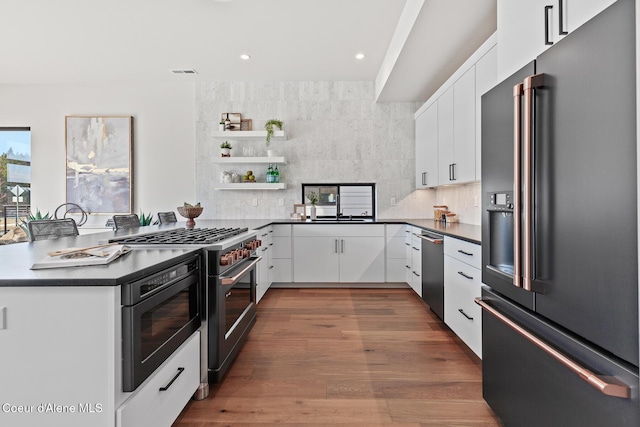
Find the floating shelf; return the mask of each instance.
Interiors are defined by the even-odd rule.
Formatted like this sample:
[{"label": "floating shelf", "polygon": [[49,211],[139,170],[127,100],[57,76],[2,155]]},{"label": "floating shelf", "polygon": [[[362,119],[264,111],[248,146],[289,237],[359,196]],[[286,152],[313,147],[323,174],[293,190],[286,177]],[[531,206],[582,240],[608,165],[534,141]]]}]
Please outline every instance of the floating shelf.
[{"label": "floating shelf", "polygon": [[212,163],[217,164],[241,164],[245,163],[252,164],[263,164],[273,163],[282,164],[286,163],[284,157],[216,157],[212,159]]},{"label": "floating shelf", "polygon": [[265,183],[221,183],[213,185],[214,190],[281,190],[286,188],[286,183]]},{"label": "floating shelf", "polygon": [[[212,131],[211,135],[216,138],[241,139],[266,139],[267,131],[265,130],[263,131]],[[281,130],[275,130],[272,139],[286,139],[285,131]]]}]

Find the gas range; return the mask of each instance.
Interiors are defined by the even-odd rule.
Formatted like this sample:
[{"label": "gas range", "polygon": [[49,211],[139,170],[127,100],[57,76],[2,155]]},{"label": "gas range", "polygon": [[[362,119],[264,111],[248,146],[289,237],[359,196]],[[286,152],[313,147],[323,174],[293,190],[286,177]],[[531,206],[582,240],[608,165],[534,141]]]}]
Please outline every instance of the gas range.
[{"label": "gas range", "polygon": [[109,240],[109,242],[127,245],[133,248],[174,248],[187,246],[196,247],[202,247],[208,250],[217,251],[224,250],[239,243],[256,237],[256,231],[251,231],[247,228],[232,227],[230,228],[176,228],[139,234],[133,234],[121,237],[116,237]]}]

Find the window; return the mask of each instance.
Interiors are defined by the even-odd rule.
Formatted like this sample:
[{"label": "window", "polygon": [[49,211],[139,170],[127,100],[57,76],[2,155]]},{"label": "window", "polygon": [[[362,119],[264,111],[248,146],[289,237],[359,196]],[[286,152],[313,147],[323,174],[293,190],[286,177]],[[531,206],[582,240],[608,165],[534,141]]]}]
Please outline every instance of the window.
[{"label": "window", "polygon": [[15,226],[18,218],[24,218],[28,213],[30,206],[30,194],[31,176],[30,172],[31,152],[30,127],[0,127],[0,204],[2,208],[2,218],[4,231]]},{"label": "window", "polygon": [[318,202],[316,206],[317,218],[356,217],[366,219],[375,219],[375,183],[350,183],[344,184],[322,183],[320,184],[302,184],[302,203],[307,204],[307,215],[310,215],[309,209],[311,205],[307,197],[312,191],[318,194]]}]

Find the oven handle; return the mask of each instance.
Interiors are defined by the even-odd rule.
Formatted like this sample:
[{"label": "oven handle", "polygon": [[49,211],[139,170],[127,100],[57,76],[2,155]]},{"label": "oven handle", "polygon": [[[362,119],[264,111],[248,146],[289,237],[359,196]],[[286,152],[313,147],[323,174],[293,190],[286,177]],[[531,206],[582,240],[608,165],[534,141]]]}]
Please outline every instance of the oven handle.
[{"label": "oven handle", "polygon": [[612,378],[606,377],[600,378],[594,373],[588,369],[580,365],[556,349],[525,329],[498,311],[481,298],[478,297],[473,300],[486,311],[508,326],[523,337],[528,340],[563,365],[579,376],[590,385],[598,390],[605,395],[622,398],[630,399],[630,388],[625,384],[619,384],[612,382],[606,382]]},{"label": "oven handle", "polygon": [[222,285],[232,285],[236,283],[241,277],[255,266],[258,262],[262,260],[262,256],[257,257],[252,259],[254,260],[241,271],[237,274],[231,277],[223,276],[220,277]]}]

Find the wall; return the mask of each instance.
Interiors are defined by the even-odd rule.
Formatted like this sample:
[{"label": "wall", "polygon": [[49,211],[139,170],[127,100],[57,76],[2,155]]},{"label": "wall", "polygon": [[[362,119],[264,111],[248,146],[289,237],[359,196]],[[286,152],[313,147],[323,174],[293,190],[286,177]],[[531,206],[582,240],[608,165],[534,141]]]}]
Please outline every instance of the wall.
[{"label": "wall", "polygon": [[[468,206],[475,193],[479,194],[479,184],[414,191],[414,135],[413,114],[420,104],[414,103],[375,104],[373,82],[296,82],[230,83],[160,85],[110,86],[60,85],[0,86],[0,126],[30,126],[32,130],[32,199],[34,208],[51,212],[65,201],[65,163],[64,116],[85,114],[108,115],[134,115],[134,211],[153,212],[171,210],[185,202],[201,202],[206,206],[202,218],[288,218],[294,203],[301,203],[300,184],[304,182],[376,182],[378,186],[378,217],[383,219],[404,218],[431,218],[433,205],[443,203],[459,214],[460,221],[479,225],[479,209]],[[253,120],[254,129],[261,129],[266,120],[276,118],[284,120],[288,141],[273,141],[271,147],[286,158],[287,164],[282,167],[282,180],[289,185],[285,191],[214,191],[209,184],[218,181],[221,168],[211,163],[209,159],[219,155],[219,142],[210,135],[216,129],[220,112],[238,112]],[[242,155],[242,147],[253,148],[257,155],[264,155],[266,148],[263,141],[238,141],[234,146],[233,155]],[[87,226],[103,226],[108,215],[91,215]],[[253,198],[258,199],[258,207],[252,207]],[[397,206],[391,206],[391,197],[396,198]]]},{"label": "wall", "polygon": [[454,212],[459,222],[476,225],[481,225],[481,184],[478,182],[468,184],[453,186],[448,186],[440,187],[435,190],[435,195],[436,205],[447,205],[450,212]]},{"label": "wall", "polygon": [[[171,210],[187,201],[195,199],[195,172],[194,165],[195,149],[194,84],[174,84],[176,85],[94,86],[72,85],[48,86],[44,85],[20,86],[0,85],[0,126],[30,126],[32,133],[32,206],[44,212],[52,212],[65,201],[65,139],[64,115],[132,115],[134,119],[134,210],[156,213],[161,210]],[[103,226],[108,215],[91,215],[88,224]]]},{"label": "wall", "polygon": [[[434,199],[434,190],[414,191],[415,149],[413,114],[422,103],[397,103],[375,104],[374,82],[218,82],[196,84],[196,170],[198,178],[196,186],[196,199],[205,206],[202,218],[288,218],[295,203],[301,203],[301,183],[346,182],[377,182],[378,218],[422,218],[430,216]],[[253,170],[258,181],[264,181],[266,166],[228,165],[224,168],[211,162],[212,158],[220,156],[219,146],[223,140],[212,137],[212,131],[216,130],[222,112],[242,113],[242,117],[252,119],[254,130],[261,130],[268,119],[282,119],[288,137],[287,141],[272,141],[271,148],[286,159],[286,164],[280,168],[281,182],[287,182],[287,189],[278,191],[228,190],[213,190],[210,183],[219,183],[221,170],[243,173],[248,169]],[[247,147],[253,149],[256,156],[267,155],[264,140],[234,140],[230,131],[228,139],[233,145],[232,156],[242,156]],[[391,207],[391,198],[396,198],[396,205]],[[257,198],[257,206],[252,205]]]}]

